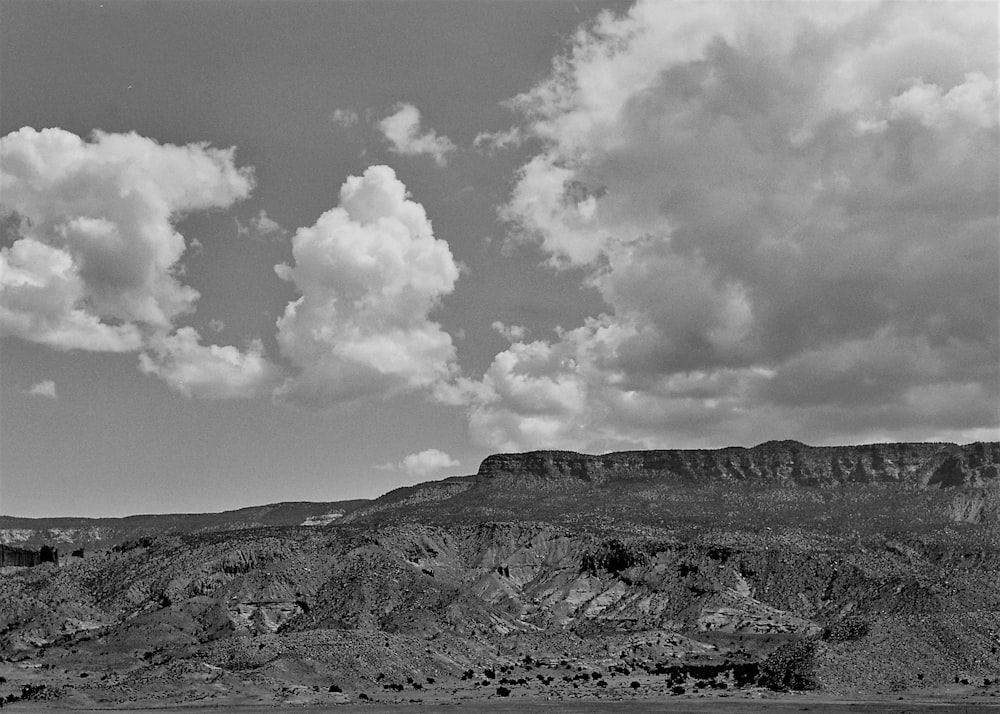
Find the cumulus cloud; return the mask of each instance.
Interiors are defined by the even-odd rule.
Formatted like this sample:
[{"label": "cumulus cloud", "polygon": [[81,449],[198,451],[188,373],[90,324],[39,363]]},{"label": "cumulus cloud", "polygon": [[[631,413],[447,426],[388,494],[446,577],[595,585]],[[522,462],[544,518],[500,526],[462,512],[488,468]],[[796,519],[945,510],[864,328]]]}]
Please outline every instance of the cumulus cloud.
[{"label": "cumulus cloud", "polygon": [[21,238],[8,248],[0,248],[0,333],[15,336],[62,350],[79,349],[114,352],[129,352],[138,349],[142,342],[141,329],[134,323],[109,324],[91,309],[87,301],[87,286],[70,252],[31,238]]},{"label": "cumulus cloud", "polygon": [[[13,244],[0,250],[0,332],[62,350],[125,352],[145,350],[140,358],[140,370],[162,377],[175,389],[190,396],[246,396],[271,373],[256,343],[244,354],[232,347],[199,346],[197,333],[189,328],[173,331],[178,318],[193,311],[199,292],[182,282],[183,268],[179,261],[187,247],[183,236],[175,230],[174,223],[190,211],[227,207],[247,196],[253,187],[252,170],[235,166],[234,149],[215,149],[206,144],[168,145],[138,135],[96,132],[89,142],[63,129],[36,130],[27,127],[0,138],[0,211],[17,224]],[[258,224],[268,218],[261,212]]]},{"label": "cumulus cloud", "polygon": [[395,109],[395,113],[382,119],[378,124],[378,128],[390,144],[394,152],[403,155],[419,155],[424,154],[432,156],[438,165],[443,166],[447,163],[447,156],[457,148],[447,136],[440,136],[432,130],[421,132],[421,114],[415,105],[400,102]]},{"label": "cumulus cloud", "polygon": [[22,392],[30,396],[36,396],[54,400],[58,398],[55,383],[52,379],[47,379],[38,382]]},{"label": "cumulus cloud", "polygon": [[301,296],[289,303],[277,324],[280,350],[297,373],[278,388],[277,397],[301,405],[320,407],[373,394],[388,395],[427,388],[455,374],[455,350],[450,336],[428,316],[443,296],[452,292],[459,272],[446,241],[436,239],[422,205],[409,199],[406,188],[388,166],[373,166],[360,177],[350,176],[340,189],[340,205],[324,213],[313,226],[298,229],[292,239],[294,264],[276,266],[277,275],[293,284]]},{"label": "cumulus cloud", "polygon": [[185,249],[184,237],[174,230],[173,221],[186,212],[229,205],[249,194],[253,183],[251,171],[235,167],[233,150],[214,149],[204,144],[163,145],[139,135],[96,132],[90,142],[64,130],[23,128],[0,139],[0,211],[19,217],[18,240],[0,253],[4,275],[0,297],[0,330],[60,349],[127,351],[138,349],[142,328],[168,330],[178,316],[191,311],[199,293],[177,279],[177,263]]},{"label": "cumulus cloud", "polygon": [[214,398],[248,398],[261,393],[277,378],[276,369],[263,355],[263,349],[260,340],[251,341],[246,351],[242,352],[233,346],[201,345],[199,332],[190,327],[182,327],[172,335],[157,335],[150,340],[149,349],[139,355],[139,367],[143,373],[157,376],[178,392],[189,397]]},{"label": "cumulus cloud", "polygon": [[444,452],[438,449],[431,448],[420,452],[408,455],[401,462],[388,462],[375,467],[380,470],[403,472],[410,477],[422,478],[442,470],[459,466],[459,462]]},{"label": "cumulus cloud", "polygon": [[816,442],[888,438],[917,439],[998,433],[998,235],[997,24],[987,5],[916,4],[670,3],[640,2],[624,15],[605,14],[577,33],[570,49],[555,61],[550,76],[513,101],[524,117],[523,132],[543,146],[521,169],[503,213],[517,242],[538,244],[551,267],[580,269],[607,303],[607,312],[549,341],[513,342],[479,380],[461,380],[439,398],[468,405],[472,435],[481,444],[496,448],[703,445],[791,437]]}]

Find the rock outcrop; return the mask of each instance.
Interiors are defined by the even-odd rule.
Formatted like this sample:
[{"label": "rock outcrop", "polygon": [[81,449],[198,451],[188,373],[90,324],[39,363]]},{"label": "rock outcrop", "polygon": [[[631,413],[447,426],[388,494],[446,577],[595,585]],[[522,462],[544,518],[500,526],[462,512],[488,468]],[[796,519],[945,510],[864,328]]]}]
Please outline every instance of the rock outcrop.
[{"label": "rock outcrop", "polygon": [[588,455],[564,451],[538,451],[519,454],[499,454],[487,457],[480,466],[478,478],[498,486],[550,490],[569,489],[618,481],[653,481],[664,484],[703,485],[716,483],[791,486],[832,486],[856,483],[893,483],[922,487],[984,486],[1000,477],[1000,443],[977,443],[966,445],[939,443],[897,443],[854,446],[814,447],[793,441],[772,441],[750,448],[735,447],[712,450],[659,450],[618,452],[601,455]]}]

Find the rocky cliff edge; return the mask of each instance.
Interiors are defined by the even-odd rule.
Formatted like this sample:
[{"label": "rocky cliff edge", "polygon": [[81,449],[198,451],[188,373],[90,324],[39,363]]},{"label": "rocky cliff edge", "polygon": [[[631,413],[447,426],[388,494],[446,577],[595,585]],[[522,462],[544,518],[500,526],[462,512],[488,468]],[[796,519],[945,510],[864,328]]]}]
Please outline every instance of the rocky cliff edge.
[{"label": "rocky cliff edge", "polygon": [[734,447],[711,450],[659,450],[618,452],[601,455],[588,455],[565,451],[539,451],[517,454],[498,454],[487,457],[480,466],[477,481],[500,485],[545,489],[603,484],[614,481],[651,481],[689,484],[728,483],[765,484],[787,486],[833,486],[854,483],[898,483],[923,488],[945,488],[959,486],[983,487],[998,481],[1000,474],[1000,442],[981,442],[965,445],[946,443],[896,443],[849,446],[815,447],[793,441],[771,441],[750,448]]}]

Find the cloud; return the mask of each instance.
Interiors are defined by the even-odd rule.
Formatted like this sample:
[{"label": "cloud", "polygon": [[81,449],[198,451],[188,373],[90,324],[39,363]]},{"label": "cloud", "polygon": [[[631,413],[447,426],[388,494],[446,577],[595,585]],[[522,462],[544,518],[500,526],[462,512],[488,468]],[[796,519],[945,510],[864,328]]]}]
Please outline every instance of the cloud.
[{"label": "cloud", "polygon": [[396,106],[395,113],[382,119],[378,124],[378,128],[390,144],[394,152],[403,155],[417,155],[426,154],[432,156],[438,165],[443,166],[447,163],[447,155],[457,149],[452,141],[445,136],[441,136],[432,130],[420,133],[421,115],[416,106],[406,103],[401,103]]},{"label": "cloud", "polygon": [[348,108],[339,108],[334,110],[331,116],[331,120],[336,124],[344,128],[351,128],[359,123],[359,115],[355,110]]},{"label": "cloud", "polygon": [[53,380],[49,379],[40,381],[23,391],[25,395],[36,396],[54,400],[58,398],[55,384]]},{"label": "cloud", "polygon": [[524,141],[524,135],[520,127],[515,126],[507,129],[494,132],[481,132],[477,134],[473,141],[473,147],[490,154],[494,154],[498,151],[520,146]]},{"label": "cloud", "polygon": [[81,349],[112,352],[130,352],[139,348],[142,342],[141,330],[135,323],[110,324],[102,321],[101,316],[94,313],[87,301],[88,288],[70,252],[31,238],[21,238],[8,248],[0,248],[0,334],[12,335],[62,350]]},{"label": "cloud", "polygon": [[503,214],[517,243],[538,245],[553,269],[575,268],[603,296],[607,311],[549,341],[513,342],[479,380],[461,379],[438,398],[468,406],[472,438],[492,448],[714,445],[790,437],[821,443],[878,438],[918,439],[999,433],[1000,375],[998,233],[997,27],[991,10],[981,5],[904,4],[638,3],[625,15],[606,13],[579,31],[548,77],[512,102],[524,116],[523,133],[543,146],[520,170]]},{"label": "cloud", "polygon": [[[188,212],[229,206],[249,195],[254,183],[251,169],[235,167],[234,149],[215,149],[206,144],[168,145],[138,135],[95,132],[90,142],[62,129],[35,130],[27,127],[0,139],[0,210],[16,223],[16,238],[10,246],[0,249],[0,332],[59,349],[116,352],[140,351],[140,370],[163,378],[171,387],[189,396],[234,397],[251,395],[272,377],[273,368],[262,356],[259,343],[253,343],[245,354],[233,347],[200,346],[198,334],[191,327],[174,331],[177,319],[193,311],[199,292],[181,282],[183,267],[179,262],[187,247],[200,251],[200,243],[192,240],[188,246],[173,224]],[[263,211],[251,224],[256,230],[273,229]]]},{"label": "cloud", "polygon": [[423,206],[409,199],[406,188],[387,165],[368,168],[362,177],[350,176],[340,189],[340,205],[324,213],[312,227],[299,228],[292,239],[293,264],[276,266],[277,275],[293,284],[301,296],[288,304],[278,323],[277,339],[282,353],[297,373],[285,381],[276,394],[279,399],[306,406],[322,407],[372,394],[388,395],[427,388],[455,373],[455,350],[450,336],[428,316],[443,296],[452,292],[459,271],[446,242],[435,238]]},{"label": "cloud", "polygon": [[401,471],[412,477],[423,478],[433,473],[459,466],[459,462],[441,450],[431,448],[418,453],[408,455],[400,462],[390,462],[374,467],[380,470],[393,471]]},{"label": "cloud", "polygon": [[226,324],[224,321],[217,319],[211,319],[209,322],[209,328],[214,332],[219,333],[225,330]]},{"label": "cloud", "polygon": [[491,324],[491,328],[510,342],[517,342],[522,341],[527,337],[528,331],[524,326],[516,325],[508,325],[500,321],[495,321]]},{"label": "cloud", "polygon": [[245,353],[232,346],[201,345],[199,332],[190,327],[183,327],[170,336],[158,335],[152,339],[148,350],[139,355],[139,368],[143,373],[157,376],[175,390],[188,397],[211,398],[249,398],[267,391],[278,377],[277,368],[263,356],[263,349],[260,340],[251,341]]},{"label": "cloud", "polygon": [[0,331],[59,349],[82,349],[98,351],[132,351],[139,348],[142,330],[168,330],[178,316],[191,312],[199,293],[178,280],[177,264],[185,249],[185,239],[174,230],[173,222],[187,212],[228,205],[247,196],[253,185],[252,171],[235,167],[233,150],[214,149],[205,144],[163,145],[139,135],[96,132],[90,142],[62,129],[35,130],[27,127],[0,138],[0,211],[19,217],[18,240],[0,252],[2,276],[0,299]]},{"label": "cloud", "polygon": [[[0,325],[5,333],[64,350],[139,352],[139,368],[190,398],[247,398],[277,388],[277,397],[296,404],[322,406],[369,394],[387,395],[430,387],[457,371],[452,338],[428,317],[442,296],[451,292],[459,272],[446,243],[435,238],[422,206],[408,199],[405,187],[388,167],[371,167],[363,177],[350,177],[341,190],[341,206],[324,214],[314,227],[299,229],[293,242],[294,266],[277,265],[278,275],[294,284],[300,294],[278,322],[278,344],[291,372],[282,382],[279,368],[266,358],[259,339],[241,350],[233,346],[203,345],[196,330],[175,325],[180,317],[193,311],[199,293],[182,282],[185,241],[172,224],[187,211],[232,205],[252,189],[252,172],[235,167],[233,150],[218,150],[199,143],[182,147],[163,145],[137,135],[96,133],[90,143],[58,128],[40,132],[26,128],[2,139],[4,231],[17,237],[0,251]],[[285,230],[262,210],[245,224],[237,221],[237,233],[255,238],[284,236]],[[209,329],[218,332],[222,321],[211,321]]]},{"label": "cloud", "polygon": [[269,216],[265,210],[261,209],[257,215],[253,217],[245,224],[235,218],[233,219],[235,223],[238,237],[248,237],[254,240],[263,241],[279,241],[287,237],[288,231]]}]

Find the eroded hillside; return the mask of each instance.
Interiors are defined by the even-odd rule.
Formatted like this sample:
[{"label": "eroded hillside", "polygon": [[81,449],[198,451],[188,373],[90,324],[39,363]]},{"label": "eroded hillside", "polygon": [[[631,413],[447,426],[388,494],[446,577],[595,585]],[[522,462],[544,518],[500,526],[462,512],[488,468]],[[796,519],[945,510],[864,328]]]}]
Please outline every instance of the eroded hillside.
[{"label": "eroded hillside", "polygon": [[[1000,697],[1000,534],[994,514],[998,445],[894,445],[837,452],[784,443],[724,452],[656,452],[590,457],[554,452],[488,458],[477,475],[400,490],[327,526],[264,528],[150,536],[56,567],[6,568],[0,581],[0,648],[6,659],[0,693],[85,706],[129,703],[395,701],[534,696],[624,698],[674,696],[751,696],[762,691],[805,689],[837,694],[908,695],[946,691],[952,696]],[[954,504],[983,498],[975,518]]]}]

